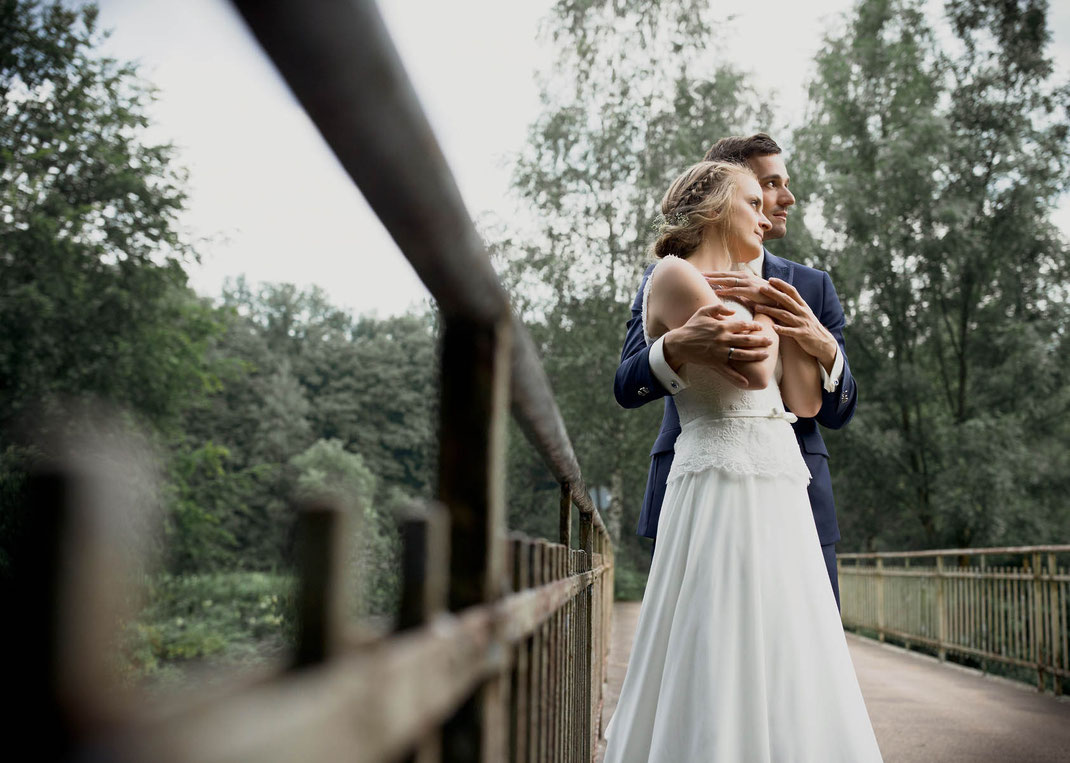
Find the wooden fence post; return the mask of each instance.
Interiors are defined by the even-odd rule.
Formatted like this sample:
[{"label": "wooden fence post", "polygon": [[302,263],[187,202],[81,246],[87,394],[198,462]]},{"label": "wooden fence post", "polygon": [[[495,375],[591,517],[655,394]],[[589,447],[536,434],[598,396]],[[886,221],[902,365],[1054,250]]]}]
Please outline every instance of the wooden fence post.
[{"label": "wooden fence post", "polygon": [[[540,731],[544,709],[542,703],[545,691],[543,677],[544,643],[541,625],[534,628],[529,640],[529,669],[531,677],[529,683],[528,744],[527,759],[533,762],[541,761],[542,751],[540,747]],[[529,564],[529,577],[530,587],[536,588],[542,584],[543,576],[541,547],[538,540],[533,540],[530,545]]]},{"label": "wooden fence post", "polygon": [[[540,761],[549,759],[549,752],[547,748],[550,704],[550,670],[548,662],[550,651],[549,633],[547,625],[544,620],[537,628],[538,640],[538,692],[536,698],[538,713],[535,737],[536,751],[535,759]],[[549,582],[550,573],[549,568],[548,541],[541,538],[536,540],[535,552],[538,559],[538,572],[535,582],[536,588]]]},{"label": "wooden fence post", "polygon": [[1056,557],[1055,553],[1048,553],[1047,565],[1049,580],[1048,590],[1049,614],[1049,641],[1050,645],[1049,664],[1052,670],[1053,692],[1055,696],[1062,696],[1062,679],[1058,671],[1061,663],[1059,619],[1060,615],[1059,584],[1056,579],[1057,572]]},{"label": "wooden fence post", "polygon": [[436,614],[445,610],[448,602],[449,544],[449,517],[444,507],[434,502],[413,504],[407,508],[401,518],[402,554],[402,574],[400,603],[396,629],[400,631],[420,627],[431,621]]},{"label": "wooden fence post", "polygon": [[[448,600],[449,542],[448,514],[443,506],[434,502],[412,504],[407,508],[401,518],[402,554],[402,574],[400,602],[396,627],[399,632],[421,627],[446,609]],[[442,752],[441,732],[437,728],[416,742],[414,750],[406,759],[406,763],[440,763]]]},{"label": "wooden fence post", "polygon": [[[548,682],[547,701],[549,709],[546,730],[546,748],[551,760],[559,759],[555,742],[559,716],[556,699],[559,686],[558,661],[560,645],[558,637],[558,611],[550,615],[545,624],[548,641]],[[547,571],[547,577],[545,582],[550,583],[557,579],[556,557],[557,545],[548,542],[545,547]]]},{"label": "wooden fence post", "polygon": [[[511,763],[521,763],[527,760],[527,742],[530,713],[529,694],[531,638],[521,639],[516,645],[510,692],[510,744],[509,759]],[[524,536],[514,532],[511,536],[512,551],[511,559],[513,567],[513,589],[518,592],[530,588],[528,573],[529,566],[530,544]]]},{"label": "wooden fence post", "polygon": [[1043,691],[1045,682],[1044,675],[1044,632],[1043,601],[1041,576],[1042,572],[1040,561],[1041,557],[1039,553],[1033,552],[1030,558],[1032,569],[1032,590],[1033,606],[1031,610],[1032,657],[1037,671],[1037,689]]},{"label": "wooden fence post", "polygon": [[20,627],[4,627],[0,641],[12,666],[8,677],[19,700],[11,705],[8,720],[15,747],[34,751],[41,759],[58,760],[69,758],[78,741],[70,718],[80,711],[80,698],[75,696],[73,706],[64,686],[70,624],[65,606],[68,580],[76,562],[65,558],[68,548],[75,548],[73,493],[75,488],[71,474],[55,465],[48,469],[36,471],[29,476],[25,489],[24,527],[14,566],[15,577],[3,593],[13,612],[19,612]]},{"label": "wooden fence post", "polygon": [[147,508],[138,502],[139,492],[131,487],[153,484],[137,442],[117,432],[105,416],[93,423],[109,435],[69,435],[47,445],[44,450],[64,454],[33,465],[24,485],[22,510],[13,528],[17,534],[0,591],[11,617],[0,637],[5,659],[5,679],[15,700],[8,708],[5,724],[13,749],[32,750],[35,760],[61,760],[90,757],[83,745],[92,745],[92,754],[104,760],[123,757],[110,748],[110,731],[121,724],[131,698],[116,678],[115,661],[121,641],[120,625],[133,619],[138,595],[130,586],[141,570],[147,537]]},{"label": "wooden fence post", "polygon": [[568,483],[562,483],[560,487],[559,518],[559,542],[567,548],[571,548],[571,510],[572,506],[571,487]]},{"label": "wooden fence post", "polygon": [[878,639],[882,643],[885,639],[885,584],[883,572],[883,559],[879,557],[876,561],[877,597],[876,607]]},{"label": "wooden fence post", "polygon": [[343,570],[345,533],[344,528],[344,512],[338,504],[328,499],[317,499],[300,506],[298,517],[298,568],[300,573],[298,603],[298,634],[293,663],[295,668],[322,663],[341,646],[345,624],[346,596]]},{"label": "wooden fence post", "polygon": [[937,556],[936,562],[937,570],[937,585],[936,606],[938,656],[941,661],[945,661],[947,654],[946,642],[947,636],[946,580],[944,573],[944,560],[942,556]]},{"label": "wooden fence post", "polygon": [[842,560],[837,556],[836,563],[837,586],[841,593],[841,621],[843,618],[842,613],[845,596],[845,590],[844,581],[842,573]]},{"label": "wooden fence post", "polygon": [[[909,634],[912,630],[921,630],[921,624],[916,619],[920,606],[921,599],[919,586],[916,605],[911,606],[912,597],[908,595],[904,595],[904,613],[909,624],[905,628],[902,623],[897,624],[897,628]],[[911,561],[910,557],[905,557],[903,567],[904,571],[909,571],[911,565]],[[904,648],[910,651],[912,642],[909,638],[904,638]],[[911,579],[906,577],[902,579],[906,583]],[[914,590],[912,586],[910,590]]]},{"label": "wooden fence post", "polygon": [[[595,652],[593,619],[594,615],[594,587],[593,582],[587,585],[582,595],[583,617],[583,662],[582,669],[583,691],[583,708],[584,714],[581,734],[583,741],[584,760],[591,760],[594,754],[595,742],[593,731],[596,725],[593,718],[594,708],[593,661],[600,656]],[[593,570],[594,550],[594,532],[592,515],[584,511],[580,516],[580,544],[583,551],[583,571]]]},{"label": "wooden fence post", "polygon": [[[449,606],[453,612],[500,598],[504,584],[504,493],[505,442],[508,407],[510,344],[510,321],[507,313],[491,325],[447,315],[442,337],[440,418],[439,497],[450,514],[450,567]],[[501,761],[507,758],[505,743],[507,682],[497,675],[486,682],[446,723],[443,730],[443,757],[446,762]]]}]

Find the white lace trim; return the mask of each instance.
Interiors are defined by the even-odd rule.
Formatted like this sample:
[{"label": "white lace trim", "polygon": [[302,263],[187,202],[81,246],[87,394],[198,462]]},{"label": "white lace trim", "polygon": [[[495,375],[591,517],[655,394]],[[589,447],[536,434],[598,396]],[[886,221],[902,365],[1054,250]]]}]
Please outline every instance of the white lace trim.
[{"label": "white lace trim", "polygon": [[685,425],[675,444],[675,455],[668,477],[669,482],[688,474],[714,469],[738,475],[763,476],[784,476],[800,480],[804,485],[809,483],[811,476],[801,454],[790,424],[784,419],[740,418],[715,419],[703,418]]},{"label": "white lace trim", "polygon": [[682,259],[672,254],[663,256],[655,265],[644,285],[643,291],[641,311],[641,317],[644,340],[647,346],[651,346],[658,337],[652,337],[648,332],[648,305],[651,288],[655,273],[662,263],[669,259]]}]

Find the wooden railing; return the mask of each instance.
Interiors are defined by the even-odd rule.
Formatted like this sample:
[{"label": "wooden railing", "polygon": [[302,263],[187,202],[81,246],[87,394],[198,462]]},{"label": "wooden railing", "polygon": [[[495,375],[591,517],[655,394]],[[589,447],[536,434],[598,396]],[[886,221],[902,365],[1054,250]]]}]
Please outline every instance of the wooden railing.
[{"label": "wooden railing", "polygon": [[[600,734],[603,668],[608,648],[614,569],[612,544],[588,492],[539,358],[524,327],[510,313],[509,305],[373,2],[242,0],[235,4],[323,136],[437,301],[442,317],[438,501],[414,506],[403,526],[403,591],[396,632],[372,640],[353,633],[344,620],[343,530],[346,512],[329,501],[303,506],[300,517],[298,639],[291,668],[150,709],[137,697],[107,690],[108,660],[128,569],[108,532],[119,504],[102,498],[115,475],[62,462],[40,471],[30,481],[35,569],[25,571],[37,588],[19,594],[31,625],[20,629],[4,658],[25,657],[25,680],[13,684],[22,706],[14,717],[34,726],[35,757],[161,761],[590,761]],[[559,542],[507,534],[504,503],[505,438],[508,407],[561,486]],[[572,542],[573,510],[579,513],[579,543]]]},{"label": "wooden railing", "polygon": [[843,553],[838,558],[843,623],[848,627],[873,630],[882,641],[887,635],[905,643],[929,646],[944,660],[949,652],[986,661],[1035,670],[1038,689],[1044,690],[1049,682],[1055,694],[1063,693],[1063,681],[1070,676],[1070,577],[1067,566],[1070,545],[952,549],[896,553]]}]

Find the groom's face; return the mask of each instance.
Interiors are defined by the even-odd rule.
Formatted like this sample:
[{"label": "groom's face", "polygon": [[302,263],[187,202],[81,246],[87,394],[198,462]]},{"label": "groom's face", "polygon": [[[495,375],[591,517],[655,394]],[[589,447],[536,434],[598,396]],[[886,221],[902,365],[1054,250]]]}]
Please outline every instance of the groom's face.
[{"label": "groom's face", "polygon": [[788,210],[795,202],[795,197],[788,188],[790,180],[783,157],[779,153],[750,158],[748,164],[759,180],[763,195],[763,209],[772,226],[765,234],[765,241],[783,238],[786,234]]}]

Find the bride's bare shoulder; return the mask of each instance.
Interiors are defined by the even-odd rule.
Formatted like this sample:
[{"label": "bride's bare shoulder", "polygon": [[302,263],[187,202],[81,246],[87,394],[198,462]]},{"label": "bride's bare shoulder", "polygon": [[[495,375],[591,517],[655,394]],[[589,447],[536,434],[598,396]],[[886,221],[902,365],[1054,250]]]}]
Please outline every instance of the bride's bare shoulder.
[{"label": "bride's bare shoulder", "polygon": [[684,298],[694,299],[699,298],[715,302],[719,300],[700,271],[684,259],[669,254],[658,262],[650,277],[652,282],[651,287],[652,294],[656,294],[658,301],[674,302]]},{"label": "bride's bare shoulder", "polygon": [[667,256],[660,261],[651,274],[648,284],[649,296],[644,326],[648,336],[656,337],[667,331],[684,325],[700,307],[721,303],[720,299],[708,284],[703,276],[693,265],[675,256]]}]

